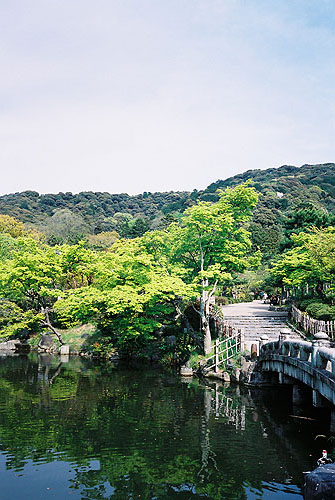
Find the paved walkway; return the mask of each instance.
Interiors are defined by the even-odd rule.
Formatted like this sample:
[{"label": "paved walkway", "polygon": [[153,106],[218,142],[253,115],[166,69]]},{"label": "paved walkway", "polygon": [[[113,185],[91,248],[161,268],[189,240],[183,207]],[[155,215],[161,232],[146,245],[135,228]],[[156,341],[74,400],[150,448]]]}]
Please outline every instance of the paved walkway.
[{"label": "paved walkway", "polygon": [[258,343],[260,337],[266,335],[269,340],[277,340],[280,332],[283,328],[287,328],[287,323],[288,311],[271,311],[269,305],[264,303],[260,300],[256,300],[252,302],[235,304],[222,307],[225,322],[237,329],[240,329],[244,334],[245,347],[249,351],[253,343]]},{"label": "paved walkway", "polygon": [[269,304],[265,304],[260,300],[254,300],[253,302],[241,303],[233,304],[222,307],[223,314],[227,317],[239,317],[244,316],[253,317],[268,317],[287,316],[287,311],[269,311]]}]

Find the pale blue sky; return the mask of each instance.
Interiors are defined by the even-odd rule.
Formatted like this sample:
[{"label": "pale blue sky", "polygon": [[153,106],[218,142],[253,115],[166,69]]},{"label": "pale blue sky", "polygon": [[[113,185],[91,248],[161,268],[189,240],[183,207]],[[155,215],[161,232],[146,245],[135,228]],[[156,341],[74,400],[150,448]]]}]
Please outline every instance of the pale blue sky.
[{"label": "pale blue sky", "polygon": [[216,180],[253,168],[265,168],[287,164],[321,163],[335,161],[335,0],[94,0],[2,0],[0,8],[0,136],[1,194],[30,189],[41,192],[78,191],[86,190],[136,193],[146,191],[187,190],[204,187]]}]

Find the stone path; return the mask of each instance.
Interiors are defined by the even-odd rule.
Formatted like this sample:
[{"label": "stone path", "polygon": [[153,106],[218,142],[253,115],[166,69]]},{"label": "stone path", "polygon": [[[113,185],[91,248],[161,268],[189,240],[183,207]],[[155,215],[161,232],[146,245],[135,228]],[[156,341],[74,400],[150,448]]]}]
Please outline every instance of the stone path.
[{"label": "stone path", "polygon": [[250,345],[257,342],[261,335],[267,335],[269,337],[269,341],[277,340],[281,329],[287,327],[288,312],[284,311],[270,311],[269,305],[259,300],[254,300],[256,301],[246,303],[234,304],[222,307],[225,321],[236,328],[241,328],[244,332],[245,343],[248,349],[250,349]]}]

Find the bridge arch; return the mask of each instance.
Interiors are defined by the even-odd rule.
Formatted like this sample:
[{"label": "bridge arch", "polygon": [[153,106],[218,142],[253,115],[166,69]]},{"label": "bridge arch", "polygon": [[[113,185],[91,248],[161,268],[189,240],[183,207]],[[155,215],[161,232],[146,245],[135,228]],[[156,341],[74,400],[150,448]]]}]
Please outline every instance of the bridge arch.
[{"label": "bridge arch", "polygon": [[[331,425],[332,431],[335,431],[335,349],[324,332],[320,332],[315,336],[314,340],[310,342],[300,339],[291,339],[286,335],[280,335],[278,341],[263,343],[260,348],[259,365],[262,373],[279,373],[279,382],[286,383],[294,383],[294,381],[307,387],[312,390],[312,401],[314,406],[327,406],[326,401],[332,410],[331,415]],[[299,390],[296,389],[296,395],[298,400]]]}]

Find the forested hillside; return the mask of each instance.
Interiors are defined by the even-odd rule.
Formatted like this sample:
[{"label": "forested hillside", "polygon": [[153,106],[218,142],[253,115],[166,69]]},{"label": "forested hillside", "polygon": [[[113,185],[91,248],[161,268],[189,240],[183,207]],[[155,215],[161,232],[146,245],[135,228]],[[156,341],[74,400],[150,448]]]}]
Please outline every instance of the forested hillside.
[{"label": "forested hillside", "polygon": [[48,216],[52,216],[57,210],[67,209],[82,216],[85,221],[98,227],[107,218],[111,217],[116,213],[128,213],[134,216],[153,218],[163,210],[168,212],[183,209],[189,197],[189,192],[148,193],[132,196],[125,193],[117,194],[112,194],[105,192],[82,192],[74,195],[70,192],[54,194],[40,194],[34,191],[27,191],[20,193],[9,194],[0,197],[0,213],[13,216],[25,223],[37,223],[44,222]]},{"label": "forested hillside", "polygon": [[224,180],[220,180],[199,191],[185,192],[145,193],[134,196],[126,194],[112,194],[104,192],[93,192],[46,194],[41,195],[33,191],[5,195],[0,197],[0,213],[13,216],[26,224],[48,233],[53,231],[52,227],[61,224],[67,225],[71,224],[78,229],[79,235],[114,231],[124,237],[133,237],[142,235],[145,231],[164,227],[172,220],[178,218],[185,209],[199,200],[208,201],[217,201],[218,197],[217,190],[235,186],[247,180],[251,180],[252,184],[260,194],[258,206],[255,212],[251,228],[254,246],[262,250],[265,259],[276,253],[289,244],[289,236],[299,228],[308,226],[325,227],[332,223],[335,212],[335,164],[330,163],[321,165],[285,166],[263,170],[251,170]]},{"label": "forested hillside", "polygon": [[[176,318],[182,318],[192,337],[180,341],[200,345],[207,354],[211,349],[210,323],[216,313],[207,306],[212,295],[216,294],[227,300],[248,300],[261,289],[274,294],[298,289],[301,296],[311,294],[320,296],[325,306],[333,307],[335,293],[333,289],[335,235],[335,164],[251,171],[212,184],[203,191],[171,193],[146,193],[136,196],[102,193],[56,194],[40,195],[31,191],[0,197],[0,295],[2,299],[0,311],[0,329],[7,338],[52,327],[50,320],[63,329],[94,322],[98,327],[99,340],[95,341],[97,349],[114,348],[140,352],[175,328]],[[186,315],[191,303],[201,319],[202,336],[198,337],[199,319]],[[323,314],[331,315],[334,311],[323,308]],[[178,327],[182,333],[185,327],[180,323]]]}]

